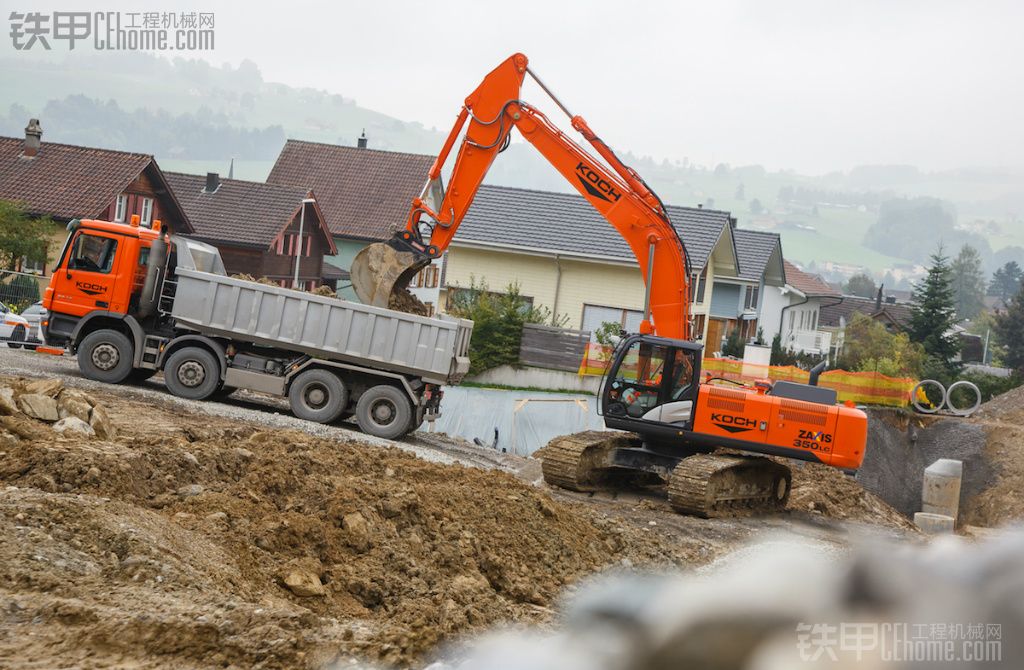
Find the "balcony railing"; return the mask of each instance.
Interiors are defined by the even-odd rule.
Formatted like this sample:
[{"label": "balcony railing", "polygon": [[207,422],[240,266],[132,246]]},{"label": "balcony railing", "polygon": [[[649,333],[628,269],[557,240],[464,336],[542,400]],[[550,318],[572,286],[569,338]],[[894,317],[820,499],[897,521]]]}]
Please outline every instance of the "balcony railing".
[{"label": "balcony railing", "polygon": [[832,340],[832,333],[825,331],[796,330],[791,332],[789,338],[788,346],[799,352],[814,354],[826,354],[830,351]]}]

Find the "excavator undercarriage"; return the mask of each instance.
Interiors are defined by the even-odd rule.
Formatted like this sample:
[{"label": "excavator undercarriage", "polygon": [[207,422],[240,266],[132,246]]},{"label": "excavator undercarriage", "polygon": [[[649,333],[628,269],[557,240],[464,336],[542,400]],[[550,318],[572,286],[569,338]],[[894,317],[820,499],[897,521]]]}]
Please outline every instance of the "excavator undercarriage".
[{"label": "excavator undercarriage", "polygon": [[636,487],[664,486],[669,504],[678,512],[709,518],[778,511],[784,509],[790,494],[791,476],[789,468],[766,457],[729,453],[690,453],[686,455],[671,455],[644,447],[639,437],[633,434],[591,431],[554,438],[540,453],[544,478],[547,483],[565,489],[586,492]]}]

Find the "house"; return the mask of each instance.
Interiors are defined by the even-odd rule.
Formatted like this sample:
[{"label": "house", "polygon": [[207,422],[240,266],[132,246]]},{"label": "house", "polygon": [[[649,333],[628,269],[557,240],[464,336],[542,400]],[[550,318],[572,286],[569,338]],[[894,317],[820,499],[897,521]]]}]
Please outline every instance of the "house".
[{"label": "house", "polygon": [[[0,137],[0,199],[20,203],[31,216],[47,216],[62,224],[76,218],[91,218],[122,222],[130,221],[133,215],[139,215],[141,225],[148,226],[156,219],[173,232],[190,233],[192,226],[168,185],[165,176],[151,155],[40,141],[43,133],[37,119],[31,119],[24,138]],[[56,259],[66,234],[62,230],[52,238],[47,264],[22,269],[45,276]]]},{"label": "house", "polygon": [[[719,351],[728,336],[738,329],[741,340],[747,342],[754,340],[760,327],[763,302],[762,297],[768,287],[778,287],[785,284],[786,278],[780,236],[776,233],[734,228],[732,232],[738,257],[737,271],[731,274],[721,271],[714,275],[714,296],[710,306],[708,316],[709,322],[706,341],[709,351]],[[774,334],[767,329],[762,328],[764,337],[769,343]]]},{"label": "house", "polygon": [[856,296],[843,295],[841,301],[821,307],[818,329],[831,333],[833,342],[832,349],[836,356],[841,355],[843,346],[846,326],[851,322],[855,314],[863,314],[883,324],[889,332],[895,333],[907,330],[912,316],[911,305],[896,302],[895,298],[882,299],[882,290],[880,289],[875,299]]},{"label": "house", "polygon": [[[365,137],[354,147],[288,139],[267,179],[268,184],[301,188],[314,191],[337,251],[326,260],[347,273],[355,255],[369,244],[388,239],[394,231],[405,226],[413,198],[421,195],[427,182],[427,174],[434,161],[432,156],[368,149]],[[441,268],[439,260],[423,270],[413,281],[413,293],[430,307],[438,304]],[[339,294],[349,299],[356,299],[350,286],[342,286]],[[434,184],[432,196],[440,200],[440,184]]]},{"label": "house", "polygon": [[838,304],[844,299],[839,292],[817,275],[804,272],[791,262],[784,261],[786,283],[780,287],[773,287],[765,291],[762,324],[764,328],[766,340],[770,341],[778,334],[783,348],[814,355],[828,355],[832,352],[833,333],[820,327],[822,309]]},{"label": "house", "polygon": [[[555,315],[564,315],[567,327],[593,331],[605,322],[619,323],[624,329],[636,332],[641,321],[645,294],[644,280],[629,246],[612,226],[580,195],[485,185],[478,192],[446,254],[441,301],[475,283],[485,282],[491,291],[501,291],[511,283],[517,283],[523,295],[536,307],[546,307]],[[719,273],[737,275],[738,269],[730,215],[722,211],[668,206],[669,216],[685,245],[691,265],[695,335],[706,336],[708,308],[713,299],[714,278]]]},{"label": "house", "polygon": [[[313,194],[301,188],[222,178],[215,172],[205,176],[168,172],[166,178],[194,228],[192,236],[218,247],[228,274],[247,274],[270,279],[281,286],[312,289],[323,284],[337,283],[339,269],[332,270],[325,277],[323,257],[336,255],[337,251],[317,201]],[[295,283],[296,262],[298,262],[298,284]]]}]

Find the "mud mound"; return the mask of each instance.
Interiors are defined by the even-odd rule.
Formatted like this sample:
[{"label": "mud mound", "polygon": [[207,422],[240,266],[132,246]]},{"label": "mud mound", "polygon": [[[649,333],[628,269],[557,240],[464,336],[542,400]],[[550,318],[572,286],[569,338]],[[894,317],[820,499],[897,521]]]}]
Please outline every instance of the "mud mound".
[{"label": "mud mound", "polygon": [[962,519],[965,523],[980,526],[996,526],[1019,521],[1024,517],[1024,387],[1019,387],[990,400],[972,417],[971,422],[985,431],[984,456],[996,471],[987,488],[980,492],[967,498],[963,504]]},{"label": "mud mound", "polygon": [[814,511],[832,518],[880,524],[897,528],[912,529],[913,524],[897,510],[876,495],[868,491],[853,478],[834,468],[817,464],[797,464],[793,469],[793,481],[789,509]]},{"label": "mud mound", "polygon": [[112,438],[55,432],[49,424],[19,416],[2,417],[18,430],[6,430],[0,471],[0,557],[0,593],[7,615],[6,631],[0,634],[0,657],[35,658],[45,667],[73,665],[312,667],[360,656],[400,665],[414,663],[442,639],[504,621],[546,621],[558,591],[586,574],[624,561],[639,565],[685,564],[683,550],[643,528],[617,523],[581,506],[558,503],[507,473],[428,463],[400,450],[318,439],[301,432],[261,430],[247,425],[178,413],[123,398],[93,394],[110,408],[116,430]]},{"label": "mud mound", "polygon": [[427,316],[429,311],[425,304],[421,301],[407,289],[396,288],[389,297],[388,308],[394,310],[421,316]]}]

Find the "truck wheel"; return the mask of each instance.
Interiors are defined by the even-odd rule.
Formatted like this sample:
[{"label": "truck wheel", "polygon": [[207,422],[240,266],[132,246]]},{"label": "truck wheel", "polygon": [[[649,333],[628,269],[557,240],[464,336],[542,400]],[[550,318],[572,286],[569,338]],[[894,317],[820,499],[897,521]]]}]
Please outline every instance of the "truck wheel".
[{"label": "truck wheel", "polygon": [[82,339],[77,348],[77,358],[80,371],[86,378],[106,383],[119,384],[128,379],[133,369],[133,345],[127,336],[120,332],[110,329],[100,329],[88,334]]},{"label": "truck wheel", "polygon": [[388,385],[378,385],[366,390],[359,398],[356,408],[357,423],[364,432],[386,439],[395,439],[404,435],[410,426],[413,418],[413,406],[406,393],[398,388]]},{"label": "truck wheel", "polygon": [[26,332],[24,327],[18,324],[13,330],[8,341],[8,347],[16,349],[21,347],[23,342],[26,338]]},{"label": "truck wheel", "polygon": [[288,395],[291,408],[294,415],[300,418],[321,423],[330,423],[340,416],[348,404],[348,391],[344,383],[338,375],[328,370],[320,369],[311,369],[300,373],[291,384]]},{"label": "truck wheel", "polygon": [[206,349],[199,347],[185,347],[174,352],[167,360],[164,367],[164,383],[173,395],[193,400],[203,400],[211,396],[217,389],[220,384],[220,366],[215,356]]}]

